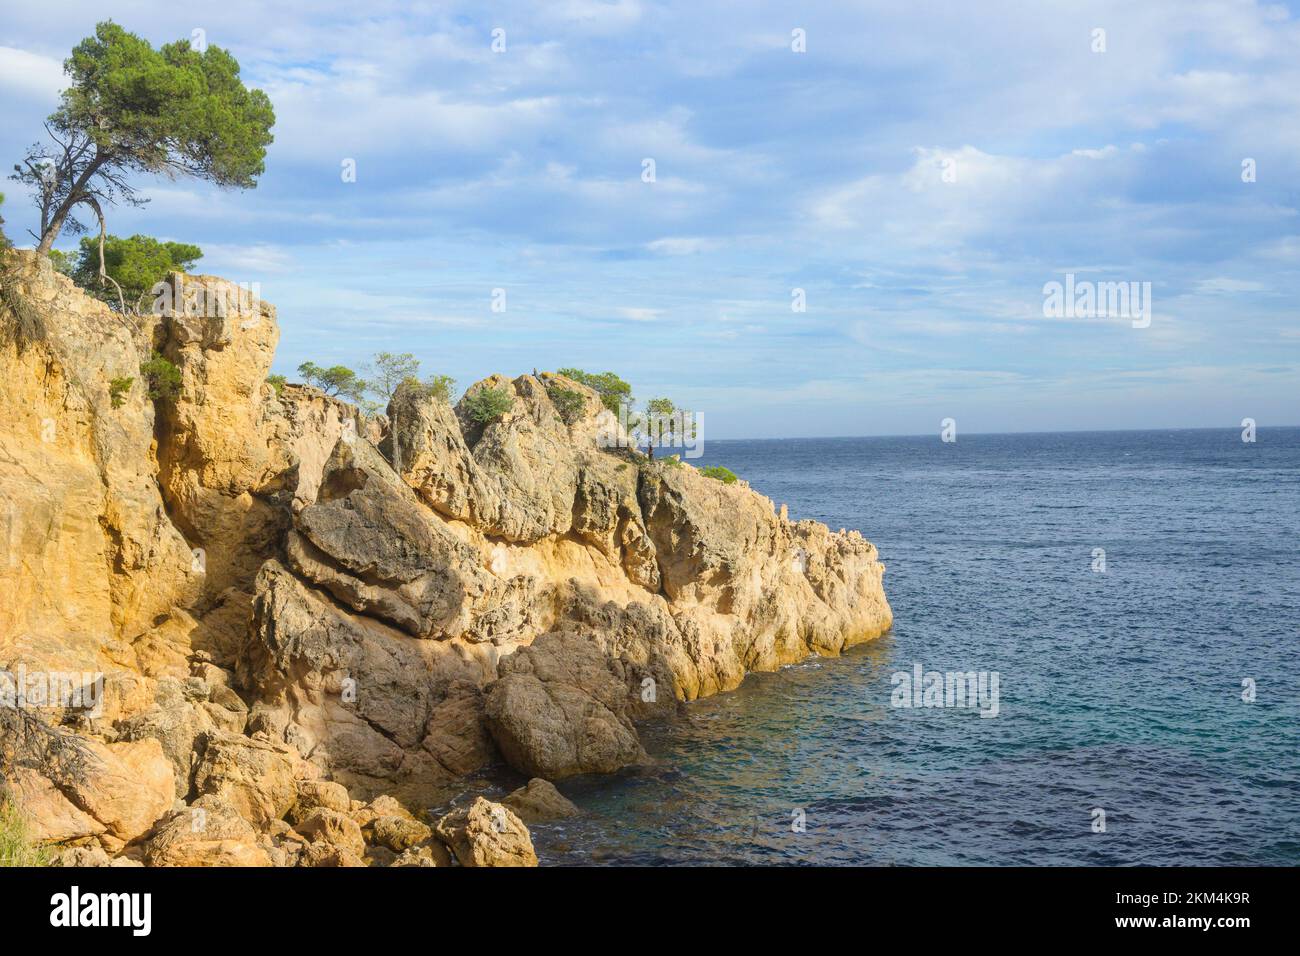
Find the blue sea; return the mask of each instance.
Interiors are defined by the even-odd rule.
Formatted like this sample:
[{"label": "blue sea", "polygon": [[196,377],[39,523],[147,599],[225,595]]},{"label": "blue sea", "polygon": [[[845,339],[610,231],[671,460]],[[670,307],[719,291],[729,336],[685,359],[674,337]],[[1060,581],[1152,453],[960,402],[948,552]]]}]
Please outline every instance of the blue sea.
[{"label": "blue sea", "polygon": [[[1255,443],[1243,443],[1239,429],[961,436],[951,445],[932,437],[707,442],[702,464],[725,465],[798,517],[859,530],[879,547],[896,621],[890,634],[833,659],[815,659],[774,673],[750,675],[738,691],[682,706],[677,717],[641,728],[655,765],[611,777],[561,781],[560,788],[584,810],[578,819],[533,828],[542,864],[1098,865],[1297,864],[1300,846],[1300,428],[1261,428]],[[999,715],[983,719],[975,709],[891,707],[892,674],[924,670],[998,673]]]}]

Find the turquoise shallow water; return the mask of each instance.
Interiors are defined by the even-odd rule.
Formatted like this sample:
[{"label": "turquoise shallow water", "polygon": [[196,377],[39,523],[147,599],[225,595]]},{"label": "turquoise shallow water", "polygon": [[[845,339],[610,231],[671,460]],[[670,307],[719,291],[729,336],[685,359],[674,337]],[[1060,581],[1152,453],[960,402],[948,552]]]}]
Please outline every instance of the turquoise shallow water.
[{"label": "turquoise shallow water", "polygon": [[[1242,443],[1239,430],[963,436],[954,444],[923,438],[709,442],[702,463],[727,465],[797,516],[861,530],[881,551],[896,624],[889,635],[836,659],[816,659],[773,674],[751,675],[737,692],[683,706],[675,718],[642,729],[654,768],[560,783],[585,812],[579,820],[537,827],[533,833],[542,861],[551,864],[1294,864],[1300,861],[1300,655],[1300,428],[1264,428],[1253,445]],[[982,720],[973,710],[891,708],[891,676],[918,663],[927,670],[999,672],[999,716]],[[1092,571],[1094,547],[1106,549],[1106,573]],[[1242,701],[1242,678],[1256,681],[1256,701]],[[1106,832],[1093,832],[1095,807],[1105,811]],[[791,829],[800,809],[806,829]]]}]

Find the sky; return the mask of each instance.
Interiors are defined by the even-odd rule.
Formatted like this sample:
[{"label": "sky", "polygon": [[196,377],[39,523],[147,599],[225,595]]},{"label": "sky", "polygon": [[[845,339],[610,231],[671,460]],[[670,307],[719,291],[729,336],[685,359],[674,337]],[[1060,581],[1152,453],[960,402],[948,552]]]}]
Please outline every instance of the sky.
[{"label": "sky", "polygon": [[[205,253],[195,270],[254,285],[277,309],[282,334],[274,370],[290,376],[302,361],[360,366],[377,351],[414,352],[426,373],[452,374],[463,387],[485,376],[573,366],[622,374],[642,399],[665,394],[700,414],[705,438],[934,434],[951,417],[960,433],[1212,426],[1300,424],[1300,7],[1240,0],[816,3],[557,0],[551,3],[276,2],[117,2],[61,0],[56,6],[5,1],[0,28],[0,165],[8,169],[36,139],[64,84],[61,60],[106,17],[156,44],[189,37],[228,49],[276,108],[275,138],[257,189],[231,192],[191,180],[141,179],[148,206],[109,210],[109,231],[197,243]],[[1113,313],[1053,314],[1044,289],[1070,274],[1075,284],[1128,282],[1150,290],[1149,323]],[[19,245],[38,215],[18,183],[4,182],[6,231]]]}]

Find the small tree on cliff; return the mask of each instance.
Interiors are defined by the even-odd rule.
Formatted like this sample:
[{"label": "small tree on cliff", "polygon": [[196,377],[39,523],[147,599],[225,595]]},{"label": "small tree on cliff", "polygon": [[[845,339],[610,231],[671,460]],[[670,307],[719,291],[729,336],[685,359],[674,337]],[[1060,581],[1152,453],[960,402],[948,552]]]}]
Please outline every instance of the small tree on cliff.
[{"label": "small tree on cliff", "polygon": [[138,311],[140,300],[172,271],[187,271],[203,254],[196,245],[173,242],[162,242],[149,236],[139,235],[124,238],[108,235],[103,238],[102,262],[106,273],[121,295],[111,294],[99,282],[101,257],[98,241],[89,237],[83,238],[71,274],[74,281],[91,294],[117,305],[122,311]]},{"label": "small tree on cliff", "polygon": [[355,402],[362,401],[368,384],[348,367],[340,365],[324,368],[309,361],[298,366],[298,372],[308,384],[318,388],[327,395],[343,398]]},{"label": "small tree on cliff", "polygon": [[367,383],[368,390],[377,395],[381,403],[386,403],[391,399],[399,384],[408,379],[418,379],[420,361],[411,353],[402,353],[378,352],[366,370],[368,374]]},{"label": "small tree on cliff", "polygon": [[646,403],[644,428],[647,445],[647,453],[652,459],[656,442],[663,442],[663,433],[666,429],[671,440],[675,435],[674,414],[677,408],[671,399],[662,397],[649,399]]},{"label": "small tree on cliff", "polygon": [[33,144],[12,177],[32,188],[41,216],[37,250],[46,255],[62,230],[86,231],[77,217],[78,207],[86,206],[97,218],[101,239],[106,233],[103,206],[121,201],[134,205],[144,204],[127,178],[134,173],[192,176],[226,187],[252,188],[261,173],[274,119],[271,103],[261,90],[245,88],[239,77],[239,63],[227,52],[213,45],[197,51],[184,39],[155,49],[145,40],[107,20],[96,27],[95,35],[80,42],[63,65],[72,85],[62,93],[59,107],[44,124],[51,143]]}]

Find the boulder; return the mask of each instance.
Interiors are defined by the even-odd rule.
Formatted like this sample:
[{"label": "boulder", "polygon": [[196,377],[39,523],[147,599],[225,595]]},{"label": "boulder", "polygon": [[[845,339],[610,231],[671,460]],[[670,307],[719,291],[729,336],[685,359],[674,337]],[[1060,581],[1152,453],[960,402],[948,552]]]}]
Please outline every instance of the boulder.
[{"label": "boulder", "polygon": [[579,808],[565,797],[547,780],[535,777],[524,786],[514,791],[502,800],[502,804],[509,808],[526,824],[533,824],[553,820],[569,818],[580,814]]},{"label": "boulder", "polygon": [[316,841],[304,846],[296,859],[296,865],[304,867],[367,867],[365,858],[351,849],[322,841]]},{"label": "boulder", "polygon": [[272,865],[271,857],[259,843],[259,834],[234,806],[220,797],[210,795],[201,797],[188,807],[174,812],[162,821],[145,849],[144,860],[148,866],[244,866],[263,867]]},{"label": "boulder", "polygon": [[264,830],[273,821],[283,818],[297,800],[296,763],[289,747],[220,730],[205,733],[201,741],[202,752],[195,769],[194,788],[199,795],[212,794],[224,798],[243,818]]},{"label": "boulder", "polygon": [[435,831],[439,839],[447,845],[462,866],[479,867],[522,867],[536,866],[538,861],[526,826],[509,808],[477,796],[470,806],[452,811],[439,819]]},{"label": "boulder", "polygon": [[369,826],[373,835],[373,842],[399,853],[426,841],[433,835],[430,827],[408,816],[379,816]]},{"label": "boulder", "polygon": [[297,797],[295,805],[289,813],[289,819],[299,824],[317,808],[323,808],[346,814],[350,811],[350,799],[346,789],[341,784],[319,780],[298,780],[297,785]]},{"label": "boulder", "polygon": [[158,681],[152,708],[119,722],[117,738],[123,741],[154,739],[159,742],[175,773],[175,796],[185,799],[193,786],[193,773],[197,758],[196,742],[209,731],[220,730],[236,734],[241,733],[247,719],[247,706],[227,688],[211,685],[199,678],[163,677]]},{"label": "boulder", "polygon": [[357,857],[361,857],[365,851],[365,843],[360,826],[346,814],[322,807],[314,810],[295,827],[295,831],[314,843],[322,842],[346,851]]},{"label": "boulder", "polygon": [[410,848],[401,853],[390,865],[398,867],[418,866],[429,867],[444,866],[452,866],[452,858],[449,851],[439,842],[435,841],[424,845]]}]

